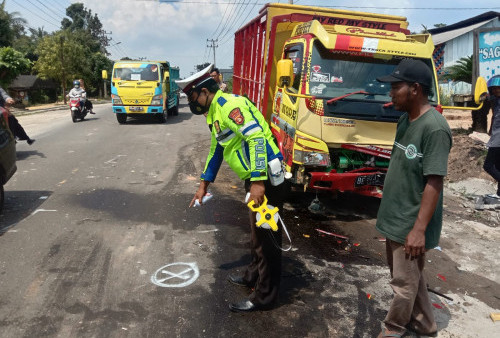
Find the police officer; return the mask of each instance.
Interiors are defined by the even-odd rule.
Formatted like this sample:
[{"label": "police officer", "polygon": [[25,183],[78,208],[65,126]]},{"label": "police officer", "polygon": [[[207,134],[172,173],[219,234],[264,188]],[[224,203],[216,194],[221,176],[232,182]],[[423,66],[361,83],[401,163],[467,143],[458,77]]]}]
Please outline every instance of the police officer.
[{"label": "police officer", "polygon": [[[175,81],[187,96],[191,113],[198,115],[204,115],[211,130],[211,146],[201,178],[200,185],[191,202],[190,207],[198,200],[200,204],[207,191],[209,184],[214,181],[223,159],[228,163],[230,167],[245,183],[246,190],[249,194],[249,199],[257,206],[261,205],[266,194],[269,204],[275,206],[282,210],[284,188],[281,162],[283,157],[273,139],[269,126],[260,112],[246,97],[223,93],[214,79],[210,75],[213,64],[203,70],[183,80]],[[277,303],[281,273],[281,226],[276,232],[256,227],[256,214],[250,211],[251,252],[252,260],[242,276],[230,275],[228,279],[233,284],[255,289],[248,298],[228,306],[231,310],[245,312],[271,308]]]}]

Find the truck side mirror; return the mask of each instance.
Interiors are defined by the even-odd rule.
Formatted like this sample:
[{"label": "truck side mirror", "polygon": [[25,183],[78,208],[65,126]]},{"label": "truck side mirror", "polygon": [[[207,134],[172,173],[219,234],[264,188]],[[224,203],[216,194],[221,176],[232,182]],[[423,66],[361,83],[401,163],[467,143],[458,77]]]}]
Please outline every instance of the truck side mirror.
[{"label": "truck side mirror", "polygon": [[166,80],[170,77],[169,72],[170,71],[165,71],[164,74],[164,79]]},{"label": "truck side mirror", "polygon": [[487,84],[485,79],[482,77],[478,77],[476,81],[474,93],[474,100],[476,104],[479,104],[485,100],[487,96],[488,92]]},{"label": "truck side mirror", "polygon": [[278,87],[290,86],[293,82],[294,78],[293,68],[293,64],[291,60],[289,59],[283,59],[278,61],[277,66],[277,81]]},{"label": "truck side mirror", "polygon": [[106,80],[108,77],[108,75],[107,70],[102,70],[102,79]]}]

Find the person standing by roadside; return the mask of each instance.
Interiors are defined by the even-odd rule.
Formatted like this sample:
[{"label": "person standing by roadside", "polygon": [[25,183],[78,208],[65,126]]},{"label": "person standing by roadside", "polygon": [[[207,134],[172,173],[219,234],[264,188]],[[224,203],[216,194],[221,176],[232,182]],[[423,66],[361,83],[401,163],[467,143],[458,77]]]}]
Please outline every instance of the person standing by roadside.
[{"label": "person standing by roadside", "polygon": [[386,245],[387,259],[391,275],[390,283],[394,296],[387,315],[383,322],[382,331],[378,337],[402,337],[408,329],[424,335],[434,335],[437,329],[423,273],[426,251],[438,245],[442,224],[443,192],[443,180],[447,173],[447,162],[452,143],[451,131],[444,117],[430,105],[428,99],[433,81],[431,68],[420,60],[403,59],[390,75],[379,77],[377,81],[391,83],[390,95],[395,109],[404,113],[399,120],[389,166],[385,181],[383,195],[377,218],[376,229],[386,237]]},{"label": "person standing by roadside", "polygon": [[496,203],[500,203],[500,75],[497,75],[489,79],[487,86],[489,91],[493,115],[491,125],[491,136],[489,142],[487,143],[488,151],[484,162],[483,169],[497,181],[497,190],[496,194],[485,195],[486,197]]},{"label": "person standing by roadside", "polygon": [[[204,115],[211,130],[211,146],[201,178],[200,185],[191,202],[190,207],[197,201],[202,205],[202,198],[206,195],[209,184],[214,181],[223,159],[227,162],[229,166],[245,183],[245,187],[254,206],[261,206],[266,194],[269,204],[282,209],[284,189],[284,175],[281,162],[283,158],[273,139],[271,131],[260,111],[245,97],[222,93],[216,81],[210,76],[213,65],[183,80],[175,81],[187,96],[191,112],[197,115]],[[281,274],[281,227],[276,231],[256,227],[256,213],[250,213],[251,251],[252,260],[243,276],[229,275],[230,283],[255,289],[247,299],[228,305],[231,311],[247,312],[272,308],[277,303]]]},{"label": "person standing by roadside", "polygon": [[7,108],[15,102],[6,92],[1,86],[0,88],[0,107],[6,108],[8,115],[8,122],[9,128],[14,136],[15,137],[20,140],[26,140],[29,145],[31,145],[36,141],[30,138],[25,131],[17,119]]},{"label": "person standing by roadside", "polygon": [[213,68],[210,74],[211,77],[215,80],[218,85],[220,90],[223,92],[227,92],[227,86],[222,80],[220,72],[218,68]]}]

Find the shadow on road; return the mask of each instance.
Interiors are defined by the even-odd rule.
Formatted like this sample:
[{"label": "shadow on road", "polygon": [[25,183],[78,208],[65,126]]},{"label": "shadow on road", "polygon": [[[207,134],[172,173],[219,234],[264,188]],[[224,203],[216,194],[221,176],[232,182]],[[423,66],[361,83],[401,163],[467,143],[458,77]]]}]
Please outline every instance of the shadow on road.
[{"label": "shadow on road", "polygon": [[31,157],[36,156],[42,158],[46,158],[45,154],[40,152],[37,150],[19,151],[19,149],[16,153],[17,162],[18,161],[20,161],[25,160]]},{"label": "shadow on road", "polygon": [[[5,193],[5,198],[3,212],[0,216],[0,236],[13,227],[19,222],[38,210],[39,208],[52,193],[49,191],[7,191]],[[19,201],[23,201],[21,205]]]}]

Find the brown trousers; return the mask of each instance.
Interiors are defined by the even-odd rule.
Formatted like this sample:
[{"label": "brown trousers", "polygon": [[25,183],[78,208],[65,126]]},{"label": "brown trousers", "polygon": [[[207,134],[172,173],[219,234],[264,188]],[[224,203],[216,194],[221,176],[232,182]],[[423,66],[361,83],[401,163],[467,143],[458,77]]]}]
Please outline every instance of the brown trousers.
[{"label": "brown trousers", "polygon": [[[251,285],[255,285],[254,290],[248,299],[253,303],[262,306],[272,306],[277,302],[278,298],[281,274],[281,260],[282,252],[279,248],[282,244],[282,231],[280,223],[277,232],[256,227],[256,213],[249,211],[250,218],[251,248],[251,253],[252,261],[247,267],[243,277],[244,281]],[[282,217],[284,188],[284,184],[277,186],[273,186],[266,180],[265,187],[265,194],[268,200],[268,205],[279,207],[279,212]],[[249,191],[250,182],[246,180],[245,185],[246,190]]]},{"label": "brown trousers", "polygon": [[391,274],[391,278],[390,285],[394,292],[394,297],[387,315],[384,320],[385,326],[388,330],[404,334],[408,326],[420,334],[428,334],[437,332],[437,326],[435,322],[425,280],[423,274],[425,255],[421,255],[419,258],[412,260],[406,257],[404,250],[404,246],[387,238],[386,245],[387,259]]}]

